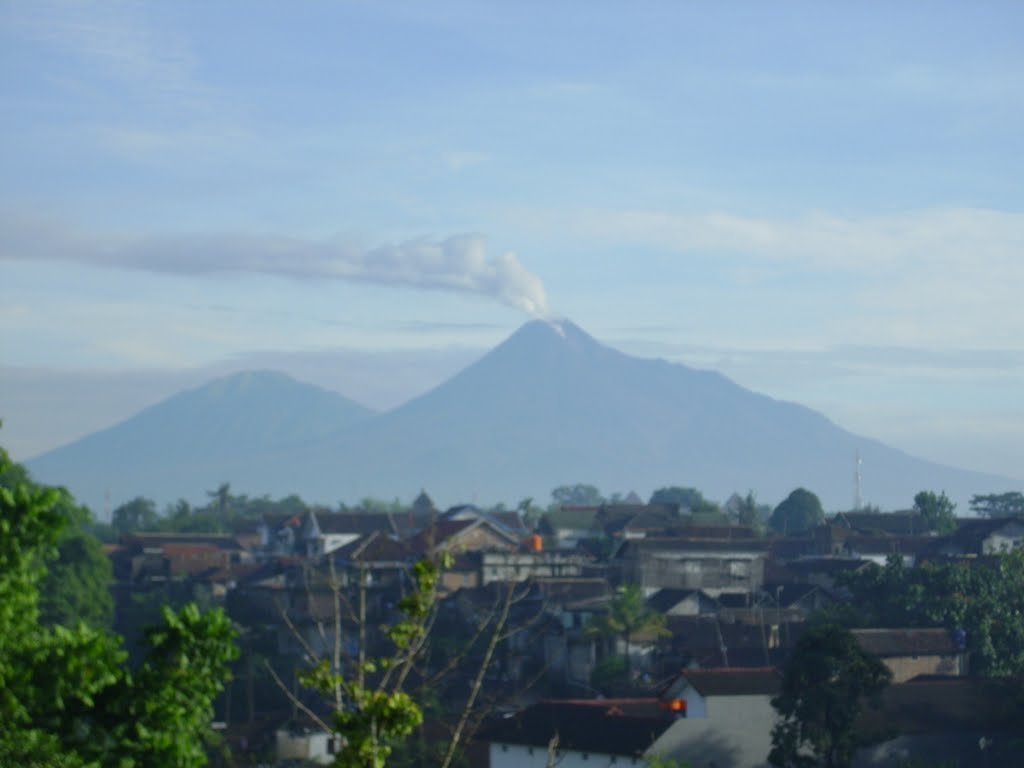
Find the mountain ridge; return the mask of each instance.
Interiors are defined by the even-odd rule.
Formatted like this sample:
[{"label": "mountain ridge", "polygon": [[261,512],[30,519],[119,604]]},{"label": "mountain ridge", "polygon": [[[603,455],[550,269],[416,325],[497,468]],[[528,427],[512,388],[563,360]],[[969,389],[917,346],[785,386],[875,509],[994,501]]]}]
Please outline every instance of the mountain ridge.
[{"label": "mountain ridge", "polygon": [[[202,438],[198,416],[178,419],[197,427],[192,440],[236,449],[193,456],[160,451],[157,436],[137,448],[133,461],[164,463],[161,471],[129,463],[161,488],[173,482],[183,484],[172,497],[189,495],[229,480],[239,492],[278,495],[297,493],[310,500],[332,503],[369,496],[411,498],[423,487],[436,499],[514,503],[524,497],[544,498],[557,485],[586,481],[609,491],[649,490],[666,485],[694,485],[714,499],[752,489],[766,500],[777,501],[798,485],[815,490],[830,508],[848,508],[853,496],[853,463],[858,451],[864,461],[866,500],[888,506],[908,506],[919,489],[945,490],[955,497],[995,490],[1009,483],[1006,479],[933,464],[842,429],[816,411],[748,390],[720,374],[662,360],[632,357],[601,343],[568,320],[528,322],[469,366],[427,392],[389,411],[378,414],[346,401],[352,407],[324,421],[293,404],[290,411],[272,400],[259,400],[274,439],[248,439],[240,446],[238,422],[221,437]],[[87,478],[116,479],[117,464],[81,449],[95,434],[27,464],[43,480],[86,489]],[[245,378],[221,385],[220,398],[244,394]],[[316,396],[295,381],[289,392],[306,403]],[[139,494],[162,497],[136,483]],[[65,450],[63,468],[53,457]],[[270,373],[257,380],[268,386]],[[205,417],[216,422],[216,408]],[[178,447],[187,452],[188,438]],[[307,414],[297,421],[290,413]]]}]

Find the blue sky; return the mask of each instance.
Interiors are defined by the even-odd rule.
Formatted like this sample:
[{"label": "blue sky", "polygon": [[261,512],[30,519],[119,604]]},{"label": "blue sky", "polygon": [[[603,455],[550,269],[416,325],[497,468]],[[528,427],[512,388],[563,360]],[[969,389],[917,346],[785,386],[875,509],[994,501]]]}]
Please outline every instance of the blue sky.
[{"label": "blue sky", "polygon": [[0,410],[6,423],[2,440],[19,459],[96,428],[184,385],[239,366],[275,366],[382,408],[432,385],[537,313],[569,317],[593,335],[624,350],[721,370],[745,386],[820,409],[843,426],[925,457],[972,468],[1024,477],[1024,257],[1024,48],[1019,44],[1024,10],[1015,2],[799,3],[262,3],[6,3],[0,12]]}]

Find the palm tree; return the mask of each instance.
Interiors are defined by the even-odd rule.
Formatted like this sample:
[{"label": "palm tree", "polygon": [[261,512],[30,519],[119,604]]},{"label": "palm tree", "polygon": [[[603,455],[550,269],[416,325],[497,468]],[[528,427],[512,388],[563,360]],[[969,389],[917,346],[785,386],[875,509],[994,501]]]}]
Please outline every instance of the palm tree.
[{"label": "palm tree", "polygon": [[607,612],[593,616],[589,621],[586,629],[587,633],[595,636],[621,638],[625,641],[625,667],[628,680],[632,680],[629,649],[632,637],[639,633],[651,633],[657,636],[665,636],[670,634],[666,628],[665,616],[646,605],[641,587],[637,584],[621,585],[608,605]]}]

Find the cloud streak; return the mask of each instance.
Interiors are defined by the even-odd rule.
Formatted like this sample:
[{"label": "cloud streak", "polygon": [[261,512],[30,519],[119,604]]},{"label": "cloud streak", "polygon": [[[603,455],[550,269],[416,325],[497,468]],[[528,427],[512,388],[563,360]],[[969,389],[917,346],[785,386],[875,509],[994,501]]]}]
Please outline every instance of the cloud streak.
[{"label": "cloud streak", "polygon": [[324,279],[463,293],[487,297],[539,319],[552,317],[543,282],[511,252],[488,256],[484,238],[476,234],[459,234],[440,240],[420,238],[364,250],[340,238],[319,241],[275,235],[255,236],[235,234],[207,235],[183,235],[129,239],[102,238],[71,231],[56,222],[7,214],[0,217],[0,260],[63,261],[178,275],[202,275],[220,273],[247,273],[283,276],[298,279]]},{"label": "cloud streak", "polygon": [[531,209],[516,216],[522,233],[562,240],[576,247],[646,249],[677,256],[726,279],[756,298],[756,291],[783,291],[817,317],[805,330],[830,328],[830,337],[912,346],[946,344],[973,347],[1016,346],[1024,331],[1024,313],[1018,312],[1020,286],[1024,283],[1024,213],[976,208],[938,208],[879,215],[842,216],[818,212],[792,217],[756,217],[723,212],[683,213],[660,210],[578,210],[555,214]]},{"label": "cloud streak", "polygon": [[[724,252],[756,257],[772,262],[788,262],[819,270],[871,273],[891,270],[894,266],[910,264],[949,265],[976,262],[979,257],[1017,271],[1020,267],[1019,255],[1024,244],[1024,213],[962,208],[928,210],[881,216],[844,217],[819,213],[788,219],[743,216],[727,213],[678,214],[660,211],[626,210],[577,211],[560,217],[560,224],[576,237],[641,245],[679,252]],[[544,228],[551,224],[542,213],[534,218]]]}]

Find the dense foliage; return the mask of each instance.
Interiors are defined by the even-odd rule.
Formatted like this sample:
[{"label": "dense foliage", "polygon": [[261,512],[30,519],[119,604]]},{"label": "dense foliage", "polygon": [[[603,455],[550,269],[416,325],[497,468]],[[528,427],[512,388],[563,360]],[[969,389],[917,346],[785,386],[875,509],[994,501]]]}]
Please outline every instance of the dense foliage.
[{"label": "dense foliage", "polygon": [[337,653],[334,659],[322,659],[301,677],[303,684],[317,691],[333,704],[330,722],[324,723],[341,737],[342,745],[332,764],[346,768],[383,768],[395,747],[411,734],[423,721],[422,709],[404,689],[405,682],[429,632],[428,625],[436,600],[437,580],[446,558],[440,563],[425,559],[418,562],[413,569],[413,589],[400,600],[397,606],[403,617],[385,630],[395,650],[393,655],[373,659],[359,658],[351,671],[342,668]]},{"label": "dense foliage", "polygon": [[840,584],[848,590],[851,598],[840,610],[840,619],[849,625],[871,627],[942,627],[962,635],[970,660],[972,674],[991,676],[1024,674],[1024,551],[1017,551],[976,561],[924,562],[915,567],[907,567],[899,557],[894,557],[884,566],[871,565],[841,577]]},{"label": "dense foliage", "polygon": [[143,497],[137,497],[118,506],[112,513],[112,528],[117,536],[139,532],[194,533],[229,533],[249,521],[259,520],[265,514],[278,514],[287,515],[304,513],[309,509],[300,497],[293,495],[274,500],[266,496],[256,497],[231,494],[230,484],[224,483],[214,490],[207,492],[209,502],[202,506],[193,506],[184,500],[180,500],[159,513],[153,500]]},{"label": "dense foliage", "polygon": [[914,496],[914,511],[920,515],[928,529],[941,534],[946,534],[956,530],[956,519],[954,515],[956,504],[951,501],[944,492],[937,494],[931,491],[922,491]]},{"label": "dense foliage", "polygon": [[[69,521],[65,506],[70,500],[62,491],[33,485],[0,448],[0,734],[0,765],[134,768],[144,766],[184,768],[206,764],[205,742],[211,737],[212,702],[228,675],[227,665],[236,655],[231,624],[220,611],[201,613],[192,605],[177,613],[165,609],[163,624],[148,631],[148,651],[139,668],[128,670],[119,637],[79,619],[75,624],[46,626],[40,618],[40,585],[46,574],[46,563],[58,550],[62,533]],[[62,609],[69,617],[77,612],[72,601]]]},{"label": "dense foliage", "polygon": [[809,768],[813,766],[844,768],[851,764],[854,752],[859,745],[854,726],[864,699],[879,695],[891,678],[891,673],[880,660],[862,650],[850,632],[837,624],[821,624],[808,630],[799,640],[784,675],[781,694],[771,702],[781,718],[773,730],[769,763],[780,768]]},{"label": "dense foliage", "polygon": [[1015,491],[996,494],[978,495],[972,496],[969,504],[972,511],[981,516],[996,517],[1024,516],[1024,494]]},{"label": "dense foliage", "polygon": [[594,615],[588,623],[586,629],[588,634],[609,638],[621,638],[625,645],[624,664],[627,683],[632,684],[632,676],[630,656],[630,644],[635,637],[641,634],[646,634],[658,637],[668,634],[664,615],[648,606],[641,588],[637,583],[620,586],[608,605],[608,611]]},{"label": "dense foliage", "polygon": [[772,529],[784,535],[800,534],[810,530],[824,521],[824,513],[820,500],[814,493],[803,488],[797,488],[773,510],[769,523]]}]

